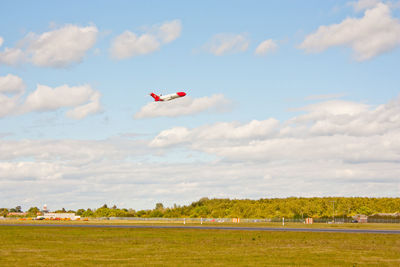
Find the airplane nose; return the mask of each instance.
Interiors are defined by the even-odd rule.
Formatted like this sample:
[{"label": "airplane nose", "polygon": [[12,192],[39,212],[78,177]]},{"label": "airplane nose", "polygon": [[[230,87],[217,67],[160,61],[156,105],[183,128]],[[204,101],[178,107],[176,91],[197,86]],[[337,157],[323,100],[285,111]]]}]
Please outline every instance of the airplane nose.
[{"label": "airplane nose", "polygon": [[187,94],[184,92],[177,92],[177,95],[181,97],[185,96]]}]

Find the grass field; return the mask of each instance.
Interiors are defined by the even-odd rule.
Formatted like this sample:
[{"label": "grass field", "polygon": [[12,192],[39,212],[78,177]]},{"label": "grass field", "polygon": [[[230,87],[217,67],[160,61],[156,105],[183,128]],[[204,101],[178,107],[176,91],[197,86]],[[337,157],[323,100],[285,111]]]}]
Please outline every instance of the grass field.
[{"label": "grass field", "polygon": [[317,233],[238,231],[171,229],[121,229],[99,228],[52,228],[8,226],[0,226],[0,266],[20,266],[103,265],[145,265],[200,266],[204,265],[213,266],[320,266],[400,266],[400,235],[376,234]]}]

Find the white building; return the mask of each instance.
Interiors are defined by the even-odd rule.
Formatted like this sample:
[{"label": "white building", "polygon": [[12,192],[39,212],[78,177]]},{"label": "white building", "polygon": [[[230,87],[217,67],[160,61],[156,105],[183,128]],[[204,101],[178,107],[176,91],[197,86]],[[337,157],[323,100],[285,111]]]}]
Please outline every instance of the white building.
[{"label": "white building", "polygon": [[66,219],[75,220],[80,219],[80,216],[76,216],[75,213],[51,213],[47,212],[49,213],[45,213],[41,216],[38,216],[38,218],[51,219]]}]

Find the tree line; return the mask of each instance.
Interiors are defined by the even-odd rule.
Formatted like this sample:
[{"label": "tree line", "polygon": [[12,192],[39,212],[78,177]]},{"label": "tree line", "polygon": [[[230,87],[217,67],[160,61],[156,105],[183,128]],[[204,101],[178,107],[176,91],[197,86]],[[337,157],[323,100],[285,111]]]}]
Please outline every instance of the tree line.
[{"label": "tree line", "polygon": [[[133,209],[119,208],[115,206],[110,207],[106,204],[96,209],[79,209],[75,211],[62,209],[54,212],[73,212],[83,217],[146,217],[151,218],[155,217],[174,218],[238,218],[281,218],[281,217],[298,219],[310,217],[317,218],[350,217],[357,214],[372,215],[379,213],[400,213],[400,198],[379,198],[357,197],[320,197],[306,198],[290,197],[288,198],[275,198],[254,200],[246,199],[216,199],[203,198],[188,205],[180,206],[175,204],[173,207],[166,207],[161,203],[157,203],[154,209],[142,210],[137,211]],[[31,207],[27,212],[27,216],[35,216],[39,209],[36,207]],[[10,210],[4,208],[0,210],[0,216],[7,216]]]}]

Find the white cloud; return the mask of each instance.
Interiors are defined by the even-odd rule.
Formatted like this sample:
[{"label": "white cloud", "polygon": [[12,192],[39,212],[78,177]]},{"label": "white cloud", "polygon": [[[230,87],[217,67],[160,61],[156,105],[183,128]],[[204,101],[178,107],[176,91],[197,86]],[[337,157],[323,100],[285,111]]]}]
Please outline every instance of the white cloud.
[{"label": "white cloud", "polygon": [[175,117],[195,114],[206,111],[218,112],[222,112],[226,111],[230,109],[232,104],[230,100],[226,99],[222,94],[216,94],[209,97],[196,98],[194,99],[189,96],[184,97],[176,100],[164,102],[151,102],[146,105],[140,109],[140,111],[133,116],[138,119],[144,118],[163,117]]},{"label": "white cloud", "polygon": [[375,7],[381,1],[377,0],[360,0],[356,2],[350,2],[350,5],[353,6],[354,10],[358,12]]},{"label": "white cloud", "polygon": [[139,55],[144,55],[159,50],[161,44],[160,43],[155,36],[148,34],[144,34],[138,37],[137,35],[129,31],[128,30],[114,39],[111,49],[111,53],[114,58],[119,59],[123,59]]},{"label": "white cloud", "polygon": [[0,35],[0,47],[1,47],[4,41],[4,40]]},{"label": "white cloud", "polygon": [[2,52],[0,52],[0,62],[9,65],[15,65],[22,62],[30,62],[37,66],[44,67],[48,67],[63,68],[82,61],[87,51],[94,46],[98,34],[98,30],[95,26],[81,27],[74,25],[65,25],[64,27],[38,35],[34,33],[29,33],[24,39],[20,41],[16,48],[7,48]]},{"label": "white cloud", "polygon": [[299,48],[306,50],[308,52],[321,52],[333,46],[348,46],[352,48],[355,53],[356,60],[361,61],[367,60],[386,52],[393,50],[400,45],[400,21],[392,16],[388,5],[379,2],[376,6],[365,11],[364,17],[360,18],[348,18],[338,24],[327,26],[320,26],[316,32],[307,36],[304,41],[300,44]]},{"label": "white cloud", "polygon": [[167,22],[161,25],[158,30],[158,36],[161,40],[164,43],[168,43],[173,41],[179,37],[181,33],[182,27],[180,20],[174,20],[170,22]]},{"label": "white cloud", "polygon": [[23,81],[20,77],[10,74],[4,76],[0,76],[0,118],[14,113],[17,110],[21,96],[24,93],[25,85]]},{"label": "white cloud", "polygon": [[117,59],[123,59],[135,56],[148,54],[159,50],[162,44],[169,43],[176,39],[180,36],[182,26],[180,20],[174,20],[170,22],[165,22],[164,24],[160,25],[153,26],[151,31],[141,34],[143,35],[138,35],[130,31],[126,31],[118,36],[114,39],[111,45],[110,51],[112,56]]},{"label": "white cloud", "polygon": [[67,112],[67,116],[76,119],[80,119],[90,114],[96,113],[101,110],[99,100],[100,100],[100,96],[99,92],[92,89],[90,85],[76,86],[71,87],[67,85],[63,85],[55,88],[39,84],[34,92],[28,95],[21,109],[23,113],[35,111],[43,111],[56,110],[65,107],[75,107],[75,109]]},{"label": "white cloud", "polygon": [[241,34],[215,34],[212,38],[208,43],[204,45],[204,49],[209,52],[217,56],[220,56],[226,54],[231,54],[236,53],[243,52],[247,50],[249,45],[249,41],[245,35]]},{"label": "white cloud", "polygon": [[69,117],[75,119],[81,119],[93,114],[99,113],[102,109],[100,102],[100,98],[101,96],[99,92],[95,91],[90,97],[88,100],[90,101],[89,103],[79,106],[75,107],[74,109],[69,111],[65,114]]},{"label": "white cloud", "polygon": [[[21,158],[31,158],[39,162],[42,161],[58,161],[66,163],[68,162],[78,165],[82,165],[89,164],[93,161],[110,160],[119,160],[124,158],[142,154],[144,145],[136,141],[127,141],[121,144],[119,140],[105,140],[101,141],[89,140],[40,140],[8,141],[0,140],[0,161],[13,160],[21,160]],[[132,147],[133,144],[137,150],[128,151],[133,148]]]},{"label": "white cloud", "polygon": [[276,42],[271,39],[269,39],[264,41],[259,45],[258,46],[255,51],[255,54],[258,55],[262,56],[267,54],[270,53],[274,52],[277,48],[278,47],[276,43]]},{"label": "white cloud", "polygon": [[201,146],[205,142],[210,142],[211,144],[218,143],[219,145],[224,144],[231,144],[238,140],[243,141],[256,140],[270,136],[275,133],[276,130],[280,122],[273,118],[262,121],[255,120],[243,125],[236,122],[231,123],[223,122],[201,127],[191,130],[184,127],[177,127],[165,130],[161,132],[150,142],[150,146],[155,147],[165,147],[182,143],[193,144],[193,140],[199,140]]},{"label": "white cloud", "polygon": [[292,161],[317,160],[355,162],[399,161],[400,145],[400,101],[400,97],[390,102],[372,109],[365,104],[346,101],[333,100],[310,105],[300,109],[307,112],[282,123],[272,119],[261,121],[253,121],[243,125],[231,123],[223,123],[191,129],[178,127],[162,131],[159,135],[154,138],[150,144],[153,147],[182,146],[214,155],[232,161],[276,161],[287,160]]},{"label": "white cloud", "polygon": [[95,26],[81,27],[73,25],[67,25],[62,28],[49,32],[44,33],[38,36],[34,34],[28,37],[30,41],[27,51],[31,56],[31,60],[35,66],[50,67],[65,67],[74,63],[78,63],[82,61],[86,51],[93,47],[96,41],[98,31]]},{"label": "white cloud", "polygon": [[0,52],[0,63],[2,63],[8,65],[17,65],[24,61],[25,59],[25,54],[21,49],[17,48],[7,48],[7,46],[3,52]]},{"label": "white cloud", "polygon": [[[3,190],[0,199],[4,206],[15,206],[21,202],[29,207],[47,202],[51,209],[65,208],[98,207],[104,204],[104,200],[109,204],[138,209],[154,207],[155,203],[162,201],[164,205],[187,204],[204,196],[213,197],[248,198],[302,196],[369,196],[373,197],[398,196],[400,169],[398,165],[400,158],[400,96],[389,102],[375,107],[361,103],[346,101],[327,101],[306,106],[301,109],[304,113],[285,121],[279,121],[273,118],[243,122],[222,122],[193,128],[175,127],[162,131],[152,140],[143,135],[134,139],[117,137],[104,140],[0,140],[0,186]],[[21,199],[22,194],[27,201]]]},{"label": "white cloud", "polygon": [[[23,100],[25,85],[21,78],[10,74],[0,78],[0,118],[3,117],[15,115],[19,115],[31,112],[53,111],[63,108],[74,108],[66,112],[66,115],[71,118],[77,119],[81,119],[89,115],[97,113],[102,110],[100,102],[100,93],[92,89],[90,85],[76,86],[72,86],[64,85],[54,88],[47,86],[38,84],[36,90],[29,94]],[[10,94],[11,96],[5,95]]]},{"label": "white cloud", "polygon": [[153,147],[164,147],[182,143],[190,141],[191,131],[188,129],[184,127],[177,127],[169,129],[168,129],[161,132],[157,135],[155,139],[150,142],[150,146]]},{"label": "white cloud", "polygon": [[25,85],[23,81],[20,77],[10,74],[6,75],[8,76],[0,76],[0,93],[20,93],[25,89]]},{"label": "white cloud", "polygon": [[0,118],[7,116],[14,113],[16,110],[18,106],[18,97],[14,96],[10,97],[0,93]]}]

